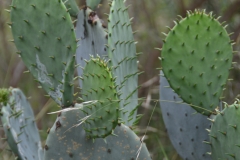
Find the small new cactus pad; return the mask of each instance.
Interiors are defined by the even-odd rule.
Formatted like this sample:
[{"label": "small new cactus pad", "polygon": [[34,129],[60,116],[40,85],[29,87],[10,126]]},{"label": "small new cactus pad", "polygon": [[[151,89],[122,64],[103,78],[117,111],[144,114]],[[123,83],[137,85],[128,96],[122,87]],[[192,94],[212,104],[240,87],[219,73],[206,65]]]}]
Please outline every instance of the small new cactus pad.
[{"label": "small new cactus pad", "polygon": [[120,102],[120,106],[123,111],[120,116],[122,118],[126,125],[132,125],[136,118],[136,111],[132,112],[138,105],[138,91],[137,93],[138,85],[138,75],[137,60],[136,47],[131,26],[131,24],[128,13],[128,9],[125,5],[123,0],[113,0],[111,4],[108,26],[109,33],[108,36],[108,47],[109,57],[111,60],[113,67],[113,75],[117,77],[116,81],[117,87],[117,91],[121,94],[119,98],[123,100]]},{"label": "small new cactus pad", "polygon": [[42,148],[41,147],[41,143],[39,134],[36,125],[33,112],[29,103],[24,95],[21,90],[17,89],[10,89],[10,96],[8,101],[7,104],[2,107],[2,114],[1,121],[2,119],[5,134],[6,134],[9,145],[13,151],[18,157],[19,158],[23,160],[27,159],[35,160],[39,160],[39,156],[38,153],[41,153]]},{"label": "small new cactus pad", "polygon": [[10,91],[8,89],[4,88],[3,88],[1,89],[0,90],[0,103],[4,104],[2,105],[7,105],[7,104],[9,97]]},{"label": "small new cactus pad", "polygon": [[98,6],[101,1],[102,0],[86,0],[86,2],[87,6],[94,10],[95,10],[97,6]]},{"label": "small new cactus pad", "polygon": [[77,17],[77,16],[79,12],[80,11],[78,6],[76,2],[76,0],[66,0],[66,2],[64,2],[67,9],[67,10],[72,17]]},{"label": "small new cactus pad", "polygon": [[86,116],[90,116],[86,120],[84,124],[84,128],[89,138],[103,138],[107,136],[112,133],[112,131],[116,126],[120,122],[118,121],[119,109],[119,101],[117,97],[115,82],[111,75],[111,72],[107,66],[107,63],[99,58],[94,58],[89,61],[86,61],[86,65],[84,69],[83,76],[83,82],[82,93],[84,101],[92,101],[97,100],[97,103],[83,108],[84,113],[86,113]]},{"label": "small new cactus pad", "polygon": [[105,139],[96,139],[94,140],[85,138],[87,137],[85,130],[81,126],[76,126],[80,122],[77,120],[85,118],[85,115],[79,110],[73,110],[75,111],[63,112],[62,111],[61,116],[58,117],[54,125],[51,129],[48,136],[45,146],[44,156],[44,160],[57,160],[61,159],[66,160],[137,160],[151,160],[150,155],[145,145],[131,129],[124,125],[119,126],[118,125],[114,131],[115,136],[113,135],[109,136]]},{"label": "small new cactus pad", "polygon": [[163,71],[170,85],[181,98],[199,112],[206,115],[210,115],[218,105],[221,94],[228,77],[232,59],[232,45],[229,36],[225,29],[211,14],[207,14],[203,11],[196,11],[193,13],[188,13],[187,17],[176,23],[175,27],[171,29],[166,38],[162,50],[162,63]]},{"label": "small new cactus pad", "polygon": [[14,39],[18,52],[25,64],[36,79],[46,91],[56,102],[64,107],[67,107],[71,105],[73,100],[73,84],[74,68],[76,45],[76,39],[74,31],[74,27],[72,23],[71,18],[65,6],[61,0],[13,0],[11,8],[12,31]]},{"label": "small new cactus pad", "polygon": [[164,122],[170,139],[174,147],[180,156],[185,160],[211,160],[211,157],[206,153],[210,151],[210,146],[203,143],[203,141],[208,141],[209,139],[208,132],[204,129],[210,128],[211,122],[207,119],[208,117],[196,112],[193,108],[185,104],[182,104],[182,100],[178,96],[170,87],[165,77],[161,73],[160,82],[160,104]]},{"label": "small new cactus pad", "polygon": [[232,105],[228,106],[213,119],[213,122],[211,130],[209,136],[210,134],[210,144],[212,152],[211,154],[213,160],[223,159],[232,160],[236,160],[240,159],[240,123],[239,125],[240,119],[240,101],[236,102]]},{"label": "small new cactus pad", "polygon": [[[78,71],[78,75],[82,77],[83,69],[81,68],[84,68],[86,64],[85,60],[90,60],[90,55],[94,56],[95,57],[98,55],[103,58],[105,56],[107,56],[107,46],[106,48],[107,40],[107,34],[103,27],[105,27],[100,20],[95,12],[90,9],[86,7],[80,11],[78,15],[78,19],[76,29],[76,34],[78,41],[78,46],[76,55],[76,59],[78,66],[79,64]],[[83,80],[79,79],[80,85],[81,88],[82,86],[82,81]]]}]

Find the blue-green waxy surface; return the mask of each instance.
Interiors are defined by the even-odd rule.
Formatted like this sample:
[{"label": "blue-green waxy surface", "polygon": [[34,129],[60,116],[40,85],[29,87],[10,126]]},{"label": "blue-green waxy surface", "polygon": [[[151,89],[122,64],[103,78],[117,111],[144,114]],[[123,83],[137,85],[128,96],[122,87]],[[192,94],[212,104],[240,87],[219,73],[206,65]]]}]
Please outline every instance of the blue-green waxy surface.
[{"label": "blue-green waxy surface", "polygon": [[161,110],[165,126],[169,137],[174,147],[180,156],[185,160],[212,160],[211,156],[207,154],[211,149],[211,147],[202,141],[209,141],[209,136],[206,130],[210,128],[211,122],[207,119],[208,117],[199,113],[196,113],[196,111],[188,105],[183,103],[182,99],[170,88],[169,84],[161,71],[160,82],[160,102]]},{"label": "blue-green waxy surface", "polygon": [[[111,135],[104,139],[99,138],[94,140],[85,138],[87,137],[86,133],[81,125],[77,125],[81,122],[77,121],[85,117],[83,113],[79,110],[74,110],[76,111],[62,112],[61,115],[57,119],[54,125],[51,129],[48,136],[45,146],[44,156],[44,160],[57,160],[61,159],[66,160],[124,160],[130,160],[138,158],[137,160],[151,160],[150,155],[144,143],[142,143],[136,134],[128,127],[124,125],[117,126],[113,133],[117,136]],[[138,154],[140,150],[139,157]]]},{"label": "blue-green waxy surface", "polygon": [[109,16],[108,29],[108,51],[109,59],[111,60],[113,76],[116,77],[117,92],[119,93],[119,98],[122,99],[120,103],[120,108],[123,109],[120,116],[127,126],[131,126],[136,119],[136,110],[134,110],[138,105],[138,69],[137,60],[136,47],[131,26],[131,22],[128,13],[128,9],[125,5],[124,1],[120,0],[112,0]]},{"label": "blue-green waxy surface", "polygon": [[[86,7],[81,10],[78,14],[78,18],[76,28],[76,34],[78,41],[78,46],[76,56],[76,61],[78,66],[77,70],[78,72],[78,76],[83,76],[82,74],[86,64],[85,60],[90,60],[91,56],[95,57],[99,56],[102,58],[107,56],[107,52],[108,50],[106,46],[107,42],[107,34],[104,27],[105,27],[102,23],[98,16],[96,12],[95,12],[89,8]],[[80,87],[84,87],[82,85],[82,79],[79,79]]]}]

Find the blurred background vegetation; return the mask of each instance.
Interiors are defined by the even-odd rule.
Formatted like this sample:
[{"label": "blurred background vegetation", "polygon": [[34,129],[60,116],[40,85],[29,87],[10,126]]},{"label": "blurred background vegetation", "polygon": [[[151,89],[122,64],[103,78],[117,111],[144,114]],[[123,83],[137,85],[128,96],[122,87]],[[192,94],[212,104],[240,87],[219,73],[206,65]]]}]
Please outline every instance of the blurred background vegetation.
[{"label": "blurred background vegetation", "polygon": [[[138,42],[136,51],[144,53],[139,58],[139,69],[144,72],[139,78],[139,85],[142,85],[139,91],[139,97],[146,97],[144,102],[138,112],[144,115],[138,126],[138,132],[139,136],[143,136],[151,114],[154,111],[145,139],[145,141],[154,160],[180,160],[180,158],[172,146],[165,129],[160,110],[159,103],[155,100],[159,99],[159,72],[156,68],[162,67],[158,58],[161,53],[153,48],[161,48],[164,35],[160,32],[167,32],[166,26],[173,27],[174,25],[173,20],[177,20],[179,14],[184,18],[187,10],[204,9],[208,12],[212,12],[216,17],[221,16],[220,21],[222,22],[226,21],[228,25],[227,29],[229,33],[233,33],[231,36],[232,41],[236,42],[233,49],[237,51],[233,59],[235,63],[231,72],[230,77],[233,81],[228,81],[224,94],[226,103],[232,103],[239,93],[240,89],[240,55],[239,51],[240,47],[240,0],[128,0],[127,3],[131,5],[129,12],[132,17],[134,17],[132,29],[139,31],[135,34],[135,38]],[[36,121],[39,128],[43,146],[47,137],[47,129],[53,125],[56,115],[47,115],[46,113],[60,109],[54,101],[44,96],[46,94],[33,79],[32,75],[22,73],[27,69],[16,53],[17,49],[11,41],[12,37],[11,31],[7,24],[10,20],[10,14],[4,10],[9,8],[10,3],[11,5],[11,0],[0,0],[0,87],[18,87],[22,89],[24,93],[28,96],[36,117]],[[0,140],[0,159],[5,160],[14,159],[5,140]],[[103,14],[108,12],[109,8],[107,0],[103,0],[102,5],[98,8],[97,12],[102,20],[107,26],[107,17]],[[79,7],[84,6],[84,0],[77,0]],[[5,137],[2,127],[0,129],[0,138]],[[76,87],[79,85],[76,81]],[[157,108],[154,110],[154,105]]]}]

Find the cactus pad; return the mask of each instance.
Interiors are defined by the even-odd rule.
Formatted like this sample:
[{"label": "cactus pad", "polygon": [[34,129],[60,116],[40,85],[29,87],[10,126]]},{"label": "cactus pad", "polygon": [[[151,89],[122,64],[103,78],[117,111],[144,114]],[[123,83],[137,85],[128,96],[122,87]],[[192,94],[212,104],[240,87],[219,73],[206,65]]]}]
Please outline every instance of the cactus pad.
[{"label": "cactus pad", "polygon": [[76,2],[76,0],[67,0],[65,3],[65,5],[68,10],[69,14],[73,17],[77,17],[77,16],[79,12],[80,11]]},{"label": "cactus pad", "polygon": [[123,0],[113,0],[111,5],[109,17],[108,30],[109,31],[108,38],[108,47],[109,57],[111,60],[113,67],[113,75],[117,77],[116,82],[117,86],[117,91],[121,94],[120,97],[121,100],[120,105],[121,109],[123,109],[120,116],[122,118],[126,125],[132,125],[136,118],[136,112],[134,110],[138,104],[138,91],[137,93],[138,85],[138,75],[137,60],[136,47],[131,26],[131,24],[128,13],[128,9],[125,5]]},{"label": "cactus pad", "polygon": [[53,99],[59,104],[65,107],[71,106],[73,99],[73,84],[74,68],[76,45],[76,39],[74,31],[74,27],[72,23],[71,18],[65,6],[61,0],[13,0],[11,8],[12,32],[17,49],[25,64],[36,79]]},{"label": "cactus pad", "polygon": [[102,0],[86,0],[86,2],[87,6],[94,10],[95,10],[97,6],[98,6],[101,1]]},{"label": "cactus pad", "polygon": [[232,59],[232,46],[228,35],[225,29],[214,17],[203,12],[196,11],[195,13],[189,13],[186,18],[183,19],[179,22],[176,25],[168,34],[162,49],[162,63],[163,71],[170,85],[175,91],[184,101],[192,106],[199,112],[206,115],[210,115],[214,109],[218,106],[220,97],[224,86],[227,80]]},{"label": "cactus pad", "polygon": [[7,141],[9,146],[15,155],[19,157],[18,158],[22,156],[19,156],[20,154],[18,150],[17,144],[9,127],[9,117],[11,114],[11,109],[9,105],[7,106],[6,106],[7,104],[5,106],[5,107],[2,107],[1,112],[3,115],[2,114],[1,119],[5,135],[6,135]]},{"label": "cactus pad", "polygon": [[39,134],[36,125],[33,112],[30,105],[21,90],[17,89],[11,89],[10,97],[8,102],[7,105],[3,106],[2,109],[2,117],[1,117],[3,124],[5,134],[6,134],[9,145],[13,151],[18,157],[19,158],[23,160],[24,159],[39,160],[39,156],[38,153],[41,153],[41,143]]},{"label": "cactus pad", "polygon": [[226,107],[222,112],[217,115],[213,121],[212,127],[209,136],[210,134],[210,141],[212,152],[212,157],[214,160],[221,159],[236,160],[240,159],[240,124],[239,126],[240,118],[240,106],[238,101],[234,104]]},{"label": "cactus pad", "polygon": [[117,136],[108,136],[105,140],[101,139],[96,139],[94,142],[90,139],[85,138],[87,136],[81,125],[76,127],[72,126],[79,124],[78,119],[84,118],[84,116],[79,109],[74,111],[62,112],[60,118],[59,116],[55,123],[59,125],[54,125],[51,129],[46,142],[44,160],[56,160],[61,159],[68,160],[129,160],[136,159],[139,148],[141,148],[140,153],[138,160],[151,160],[150,155],[144,143],[142,145],[140,140],[134,132],[125,125],[117,126],[114,132]]},{"label": "cactus pad", "polygon": [[185,104],[181,104],[182,100],[178,96],[170,87],[165,77],[161,74],[160,81],[160,104],[164,122],[170,139],[174,147],[180,156],[185,160],[211,160],[211,157],[206,153],[210,151],[210,146],[203,143],[203,141],[208,141],[209,139],[208,132],[204,129],[210,128],[211,122],[207,119],[208,117],[196,112],[193,108]]},{"label": "cactus pad", "polygon": [[103,138],[109,135],[119,122],[118,123],[119,107],[119,101],[117,97],[116,88],[114,81],[111,75],[111,72],[104,61],[98,58],[89,60],[84,68],[83,79],[83,83],[82,92],[84,101],[90,101],[97,100],[97,103],[83,108],[84,113],[86,113],[86,116],[90,116],[84,124],[84,128],[86,131],[89,138],[99,138],[99,137]]},{"label": "cactus pad", "polygon": [[[78,15],[78,19],[76,29],[76,35],[78,40],[79,40],[78,44],[79,46],[77,49],[76,60],[79,66],[77,69],[78,69],[78,76],[82,76],[83,71],[82,68],[84,68],[86,64],[85,60],[90,60],[90,55],[97,57],[98,54],[101,58],[108,55],[107,54],[107,46],[106,48],[107,40],[107,34],[104,29],[105,26],[102,23],[95,12],[90,9],[86,7],[80,11]],[[82,87],[82,81],[80,78],[80,87]]]}]

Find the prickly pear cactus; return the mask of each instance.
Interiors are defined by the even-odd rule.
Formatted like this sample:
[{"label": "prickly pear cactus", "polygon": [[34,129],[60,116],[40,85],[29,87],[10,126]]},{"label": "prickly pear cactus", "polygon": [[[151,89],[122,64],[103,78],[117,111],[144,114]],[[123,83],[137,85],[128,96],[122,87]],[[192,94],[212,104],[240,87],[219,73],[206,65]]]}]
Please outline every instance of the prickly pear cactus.
[{"label": "prickly pear cactus", "polygon": [[216,116],[213,120],[213,122],[211,130],[209,136],[210,134],[210,144],[212,152],[211,153],[213,159],[215,160],[221,159],[236,160],[240,159],[240,128],[239,124],[240,120],[240,101],[236,102],[232,105],[228,106]]},{"label": "prickly pear cactus", "polygon": [[86,65],[84,69],[83,78],[83,82],[82,93],[84,101],[92,101],[97,100],[97,103],[83,108],[84,112],[88,117],[84,124],[84,128],[89,138],[99,138],[99,137],[103,138],[111,134],[113,129],[117,126],[118,122],[119,112],[119,102],[116,91],[115,81],[111,75],[111,72],[107,65],[108,64],[99,58],[94,58],[89,61],[86,61]]},{"label": "prickly pear cactus", "polygon": [[138,91],[137,93],[138,85],[138,76],[137,59],[136,48],[130,21],[128,13],[128,9],[125,5],[123,0],[113,0],[111,3],[108,26],[108,32],[109,30],[108,39],[108,47],[109,59],[110,57],[113,67],[113,75],[117,77],[116,81],[117,87],[117,91],[121,94],[120,97],[121,101],[120,106],[123,111],[120,116],[124,121],[126,125],[132,125],[136,118],[136,111],[132,112],[138,105]]},{"label": "prickly pear cactus", "polygon": [[113,135],[109,136],[105,139],[96,139],[95,141],[86,138],[86,133],[81,125],[76,127],[72,127],[79,124],[79,119],[83,119],[85,117],[80,110],[74,110],[76,111],[62,112],[61,114],[57,119],[54,125],[51,129],[48,136],[45,146],[44,156],[44,160],[57,160],[59,159],[74,160],[128,160],[137,159],[137,155],[139,160],[151,160],[150,155],[144,143],[141,143],[140,139],[136,136],[134,132],[125,125],[117,126],[113,133],[117,135],[115,136]]},{"label": "prickly pear cactus", "polygon": [[11,10],[12,31],[14,39],[18,52],[25,64],[36,79],[46,91],[56,102],[64,107],[67,107],[71,105],[73,101],[73,84],[74,68],[76,45],[76,40],[74,31],[74,27],[72,23],[71,18],[65,6],[61,0],[13,0]]},{"label": "prickly pear cactus", "polygon": [[211,157],[206,153],[210,151],[210,146],[203,143],[203,141],[208,141],[209,139],[208,133],[205,129],[210,128],[211,122],[207,119],[208,117],[196,112],[193,108],[185,104],[180,104],[183,102],[175,92],[170,88],[168,83],[166,79],[161,72],[160,83],[160,104],[163,117],[166,128],[170,139],[174,147],[180,156],[185,160],[211,160]]},{"label": "prickly pear cactus", "polygon": [[102,0],[86,0],[86,2],[87,6],[94,10],[95,10],[97,6],[98,6],[101,1]]},{"label": "prickly pear cactus", "polygon": [[[76,27],[76,35],[78,40],[78,44],[79,46],[77,49],[76,58],[77,64],[80,66],[76,69],[78,70],[78,75],[82,77],[83,69],[86,64],[85,60],[90,60],[90,55],[97,57],[98,54],[101,58],[107,56],[107,46],[106,48],[107,40],[107,34],[104,28],[105,27],[100,20],[95,12],[90,9],[86,7],[85,6],[78,14],[78,19]],[[80,85],[81,88],[82,86],[82,81],[83,80],[79,79]]]},{"label": "prickly pear cactus", "polygon": [[10,89],[10,97],[6,105],[3,105],[2,110],[1,109],[2,114],[1,121],[2,119],[5,134],[6,134],[9,145],[15,154],[16,155],[22,160],[39,160],[40,156],[39,153],[42,154],[42,151],[40,137],[36,125],[33,112],[30,105],[21,90],[17,89]]},{"label": "prickly pear cactus", "polygon": [[211,14],[207,14],[203,11],[197,11],[193,13],[188,13],[187,17],[177,22],[174,28],[172,28],[168,34],[162,49],[162,63],[163,71],[170,85],[175,91],[186,103],[191,104],[194,109],[203,114],[210,115],[218,105],[223,88],[227,80],[232,59],[232,46],[228,35],[225,29]]}]

